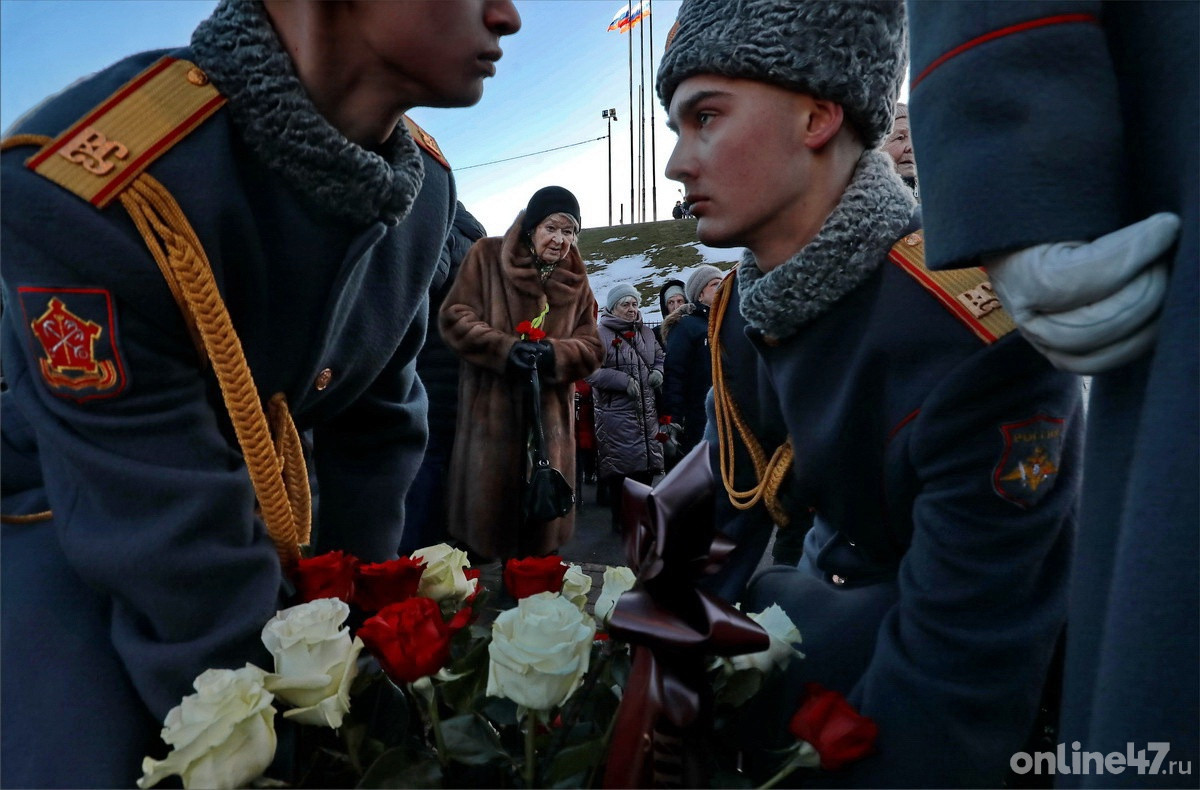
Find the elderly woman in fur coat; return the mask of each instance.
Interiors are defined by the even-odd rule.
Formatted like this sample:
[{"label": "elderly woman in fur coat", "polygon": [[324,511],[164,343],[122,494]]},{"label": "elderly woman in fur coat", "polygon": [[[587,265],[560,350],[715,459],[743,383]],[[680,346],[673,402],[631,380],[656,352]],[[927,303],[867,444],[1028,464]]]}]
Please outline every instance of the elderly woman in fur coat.
[{"label": "elderly woman in fur coat", "polygon": [[[553,186],[539,190],[503,238],[483,238],[472,247],[439,312],[439,329],[445,341],[461,358],[458,423],[449,475],[448,516],[450,534],[464,542],[479,557],[489,559],[552,553],[571,538],[575,512],[546,523],[523,523],[522,497],[528,473],[529,410],[526,406],[530,370],[537,368],[541,384],[541,411],[548,461],[569,480],[574,480],[574,382],[596,370],[603,356],[595,316],[595,302],[575,239],[581,223],[578,201],[566,188]],[[519,337],[516,327],[524,322],[534,322],[541,316],[542,341]]]}]

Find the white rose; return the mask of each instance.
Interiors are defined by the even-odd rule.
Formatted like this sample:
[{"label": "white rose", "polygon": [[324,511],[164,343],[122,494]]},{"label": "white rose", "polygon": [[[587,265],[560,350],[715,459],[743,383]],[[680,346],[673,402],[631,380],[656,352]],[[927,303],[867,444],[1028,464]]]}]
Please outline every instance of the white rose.
[{"label": "white rose", "polygon": [[136,782],[139,788],[151,787],[171,775],[179,775],[185,788],[229,788],[244,787],[263,773],[273,760],[276,746],[273,695],[264,687],[264,671],[250,664],[239,670],[209,669],[196,678],[193,685],[197,693],[187,696],[167,714],[160,737],[173,749],[166,759],[158,761],[148,757],[143,760],[143,777]]},{"label": "white rose", "polygon": [[416,550],[410,555],[412,559],[423,561],[426,565],[419,583],[418,595],[430,598],[440,603],[444,610],[453,610],[476,590],[477,579],[468,580],[463,571],[470,564],[465,551],[453,548],[444,543]]},{"label": "white rose", "polygon": [[561,704],[578,688],[588,668],[595,627],[591,619],[567,599],[555,593],[543,592],[519,600],[518,607],[501,612],[492,625],[487,695],[505,697],[529,709],[547,711]]},{"label": "white rose", "polygon": [[592,586],[592,578],[577,565],[570,565],[564,576],[561,595],[574,604],[582,611],[586,608],[588,594]]},{"label": "white rose", "polygon": [[778,604],[773,604],[765,610],[756,614],[749,614],[749,617],[763,627],[770,639],[769,647],[761,652],[731,657],[731,663],[735,670],[754,668],[764,673],[770,672],[773,668],[784,669],[794,656],[804,657],[793,645],[801,643],[801,636],[797,628],[788,616]]},{"label": "white rose", "polygon": [[596,617],[602,624],[607,625],[618,600],[622,594],[632,588],[636,581],[636,576],[630,568],[622,566],[613,566],[606,569],[603,576],[603,584],[601,592],[594,606],[594,613]]},{"label": "white rose", "polygon": [[349,688],[358,671],[356,660],[363,647],[361,639],[351,639],[349,629],[342,627],[349,615],[349,606],[337,598],[321,598],[281,611],[267,623],[262,632],[262,641],[274,657],[275,673],[266,678],[267,689],[295,708],[285,712],[283,716],[307,725],[339,728],[350,705]]}]

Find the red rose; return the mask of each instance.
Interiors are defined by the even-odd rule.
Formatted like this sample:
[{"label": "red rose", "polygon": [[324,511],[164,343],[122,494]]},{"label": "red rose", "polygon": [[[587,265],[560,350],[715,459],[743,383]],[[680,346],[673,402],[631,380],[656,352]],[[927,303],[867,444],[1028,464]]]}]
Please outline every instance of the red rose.
[{"label": "red rose", "polygon": [[843,696],[816,683],[808,683],[805,687],[807,695],[790,722],[790,730],[796,738],[810,743],[820,755],[821,767],[826,770],[836,770],[871,753],[879,730],[874,721],[860,714],[847,702]]},{"label": "red rose", "polygon": [[532,328],[528,333],[528,339],[535,342],[540,341],[546,338],[546,332],[539,328]]},{"label": "red rose", "polygon": [[353,599],[356,569],[359,564],[358,559],[339,550],[330,552],[311,558],[301,558],[292,573],[292,578],[297,589],[296,598],[300,604],[321,598],[338,598],[349,604]]},{"label": "red rose", "polygon": [[390,604],[410,598],[416,594],[422,574],[426,566],[423,562],[405,557],[381,563],[362,564],[358,567],[354,591],[354,604],[366,612],[375,612]]},{"label": "red rose", "polygon": [[444,621],[438,603],[426,597],[411,597],[406,600],[387,605],[374,616],[366,620],[357,633],[371,653],[376,657],[385,673],[396,683],[410,683],[440,671],[449,660],[451,640],[454,634],[468,623],[471,613],[469,608],[461,609],[449,624]]},{"label": "red rose", "polygon": [[552,592],[557,593],[561,591],[565,574],[568,568],[556,554],[545,557],[530,557],[523,559],[509,559],[505,565],[503,576],[504,585],[513,597],[519,600],[541,592]]},{"label": "red rose", "polygon": [[474,605],[475,600],[484,589],[482,585],[481,578],[482,570],[477,568],[464,568],[463,571],[465,579],[469,581],[473,579],[477,581],[473,591],[463,600],[463,608]]},{"label": "red rose", "polygon": [[516,335],[524,336],[532,332],[533,328],[531,321],[526,320],[519,323],[515,328]]}]

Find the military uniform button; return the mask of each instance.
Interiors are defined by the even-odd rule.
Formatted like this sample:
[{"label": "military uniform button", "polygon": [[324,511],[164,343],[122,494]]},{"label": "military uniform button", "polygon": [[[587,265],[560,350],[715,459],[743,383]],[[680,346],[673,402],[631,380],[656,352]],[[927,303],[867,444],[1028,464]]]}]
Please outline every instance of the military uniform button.
[{"label": "military uniform button", "polygon": [[832,583],[839,586],[846,584],[846,579],[837,574],[832,574],[831,579]]},{"label": "military uniform button", "polygon": [[186,73],[186,79],[192,84],[198,86],[202,86],[209,83],[209,79],[206,73],[198,67],[191,67]]},{"label": "military uniform button", "polygon": [[324,368],[316,377],[314,384],[316,390],[321,391],[325,390],[331,382],[333,375],[332,370],[328,368]]}]

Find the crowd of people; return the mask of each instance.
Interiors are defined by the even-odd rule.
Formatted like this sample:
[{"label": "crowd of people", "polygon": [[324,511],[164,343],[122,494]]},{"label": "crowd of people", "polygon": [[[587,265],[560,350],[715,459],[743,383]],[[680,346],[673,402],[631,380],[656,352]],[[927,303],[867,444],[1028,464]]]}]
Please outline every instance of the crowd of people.
[{"label": "crowd of people", "polygon": [[[456,197],[453,174],[433,139],[404,115],[415,106],[471,106],[520,18],[511,0],[423,3],[222,0],[184,48],[134,55],[74,85],[27,116],[3,144],[2,630],[1,786],[132,786],[165,718],[202,670],[257,660],[261,627],[286,600],[300,552],[340,550],[374,563],[437,541],[455,542],[480,563],[557,552],[575,529],[570,502],[531,503],[529,482],[540,457],[572,482],[581,448],[618,524],[625,481],[653,482],[688,452],[708,457],[716,526],[733,547],[703,589],[754,612],[778,604],[801,631],[805,658],[750,703],[742,731],[745,772],[760,784],[774,774],[807,683],[832,688],[879,727],[872,754],[820,779],[844,786],[1003,786],[1046,715],[1057,740],[1106,754],[1162,743],[1189,773],[1200,758],[1197,294],[1198,3],[1004,2],[686,0],[658,66],[656,90],[678,139],[665,172],[684,187],[674,218],[691,217],[703,245],[744,249],[732,272],[699,264],[657,290],[662,326],[647,327],[634,283],[593,294],[578,244],[579,200],[561,185],[538,189],[502,237],[490,237]],[[1135,772],[1065,777],[1076,784],[1170,785],[1171,778]],[[590,448],[578,436],[578,412],[591,411]],[[911,58],[910,105],[897,104]],[[778,564],[759,570],[770,544]],[[1085,405],[1079,375],[1093,377]]]}]

